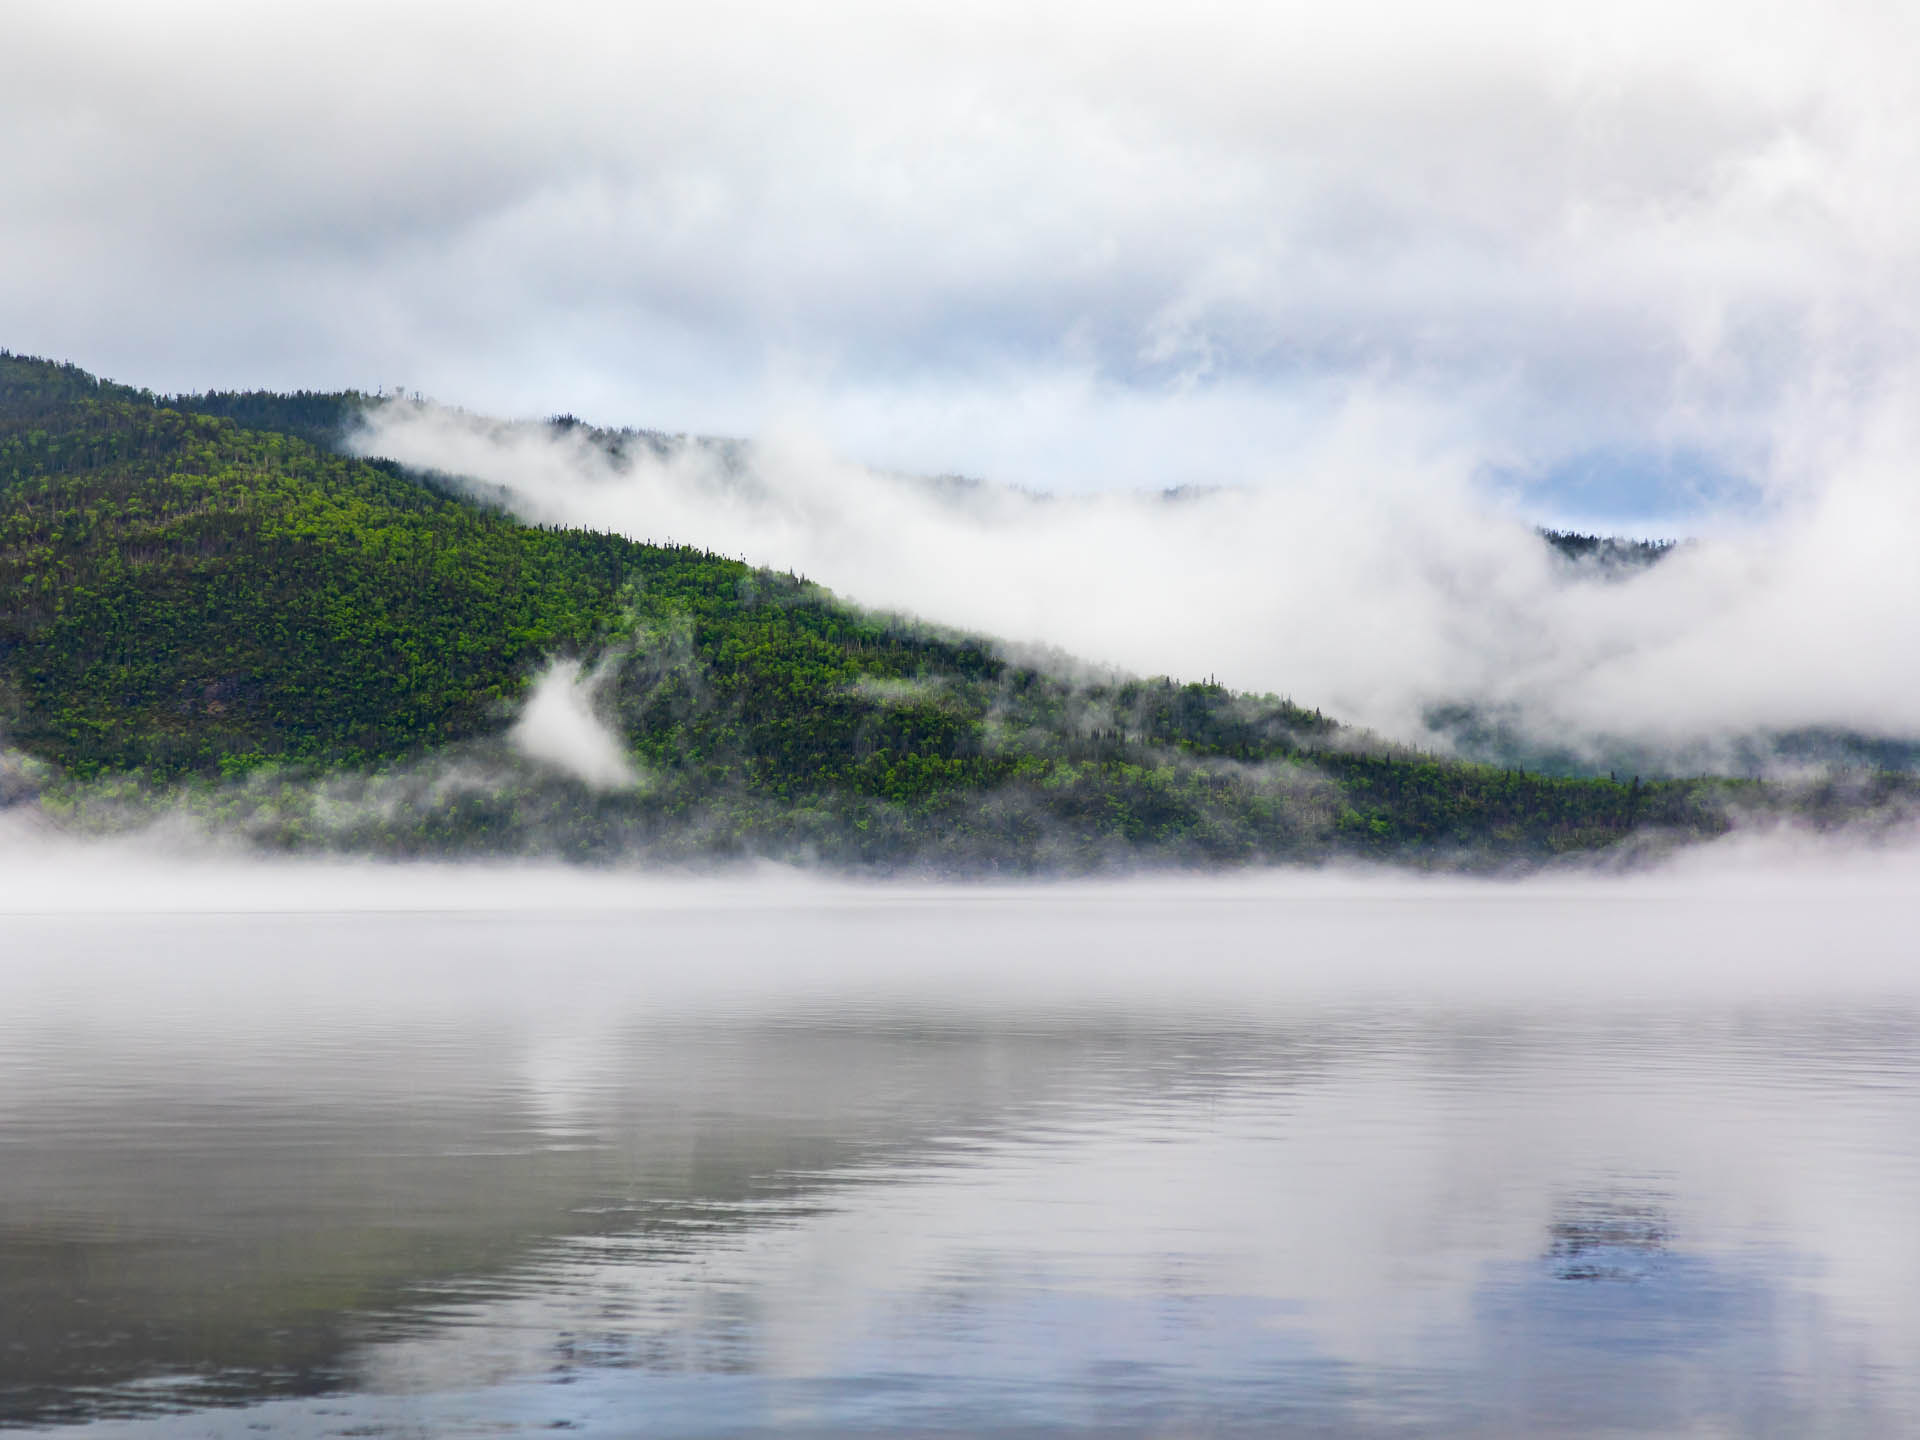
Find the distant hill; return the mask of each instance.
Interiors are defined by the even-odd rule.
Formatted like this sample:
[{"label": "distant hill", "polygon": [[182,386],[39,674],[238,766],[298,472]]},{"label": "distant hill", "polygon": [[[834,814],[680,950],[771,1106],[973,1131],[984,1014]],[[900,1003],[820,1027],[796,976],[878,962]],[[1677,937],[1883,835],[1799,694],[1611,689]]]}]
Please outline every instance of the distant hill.
[{"label": "distant hill", "polygon": [[[1727,803],[1763,800],[1763,790],[1714,782],[1558,777],[1444,760],[1362,736],[1291,700],[1160,678],[1084,682],[1010,660],[991,641],[849,606],[811,582],[688,548],[522,524],[384,463],[353,459],[331,448],[363,396],[247,393],[163,399],[41,360],[0,355],[0,728],[8,745],[54,767],[38,802],[78,825],[180,806],[270,844],[398,851],[781,856],[856,865],[981,870],[1081,869],[1137,861],[1193,865],[1366,854],[1436,863],[1509,864],[1604,848],[1634,836],[1705,837],[1725,829]],[[599,707],[646,778],[638,787],[600,791],[525,760],[502,737],[533,676],[561,656],[600,666]]]}]

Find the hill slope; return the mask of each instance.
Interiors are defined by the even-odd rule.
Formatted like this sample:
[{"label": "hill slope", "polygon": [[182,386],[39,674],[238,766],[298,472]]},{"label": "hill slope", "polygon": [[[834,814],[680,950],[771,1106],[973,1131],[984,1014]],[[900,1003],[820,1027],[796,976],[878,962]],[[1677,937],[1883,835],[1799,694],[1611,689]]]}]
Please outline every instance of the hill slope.
[{"label": "hill slope", "polygon": [[[269,842],[418,850],[809,854],[852,863],[1076,867],[1128,858],[1197,863],[1361,853],[1501,862],[1602,847],[1650,827],[1696,837],[1724,829],[1713,784],[1560,779],[1445,761],[1369,741],[1287,701],[1160,679],[1079,683],[1008,661],[989,642],[855,609],[808,582],[690,549],[529,526],[433,490],[394,466],[350,459],[314,445],[353,397],[194,396],[183,402],[286,428],[252,429],[41,361],[0,356],[0,721],[8,743],[62,769],[59,803],[96,815],[102,793],[217,812]],[[646,777],[638,786],[599,791],[529,763],[500,738],[528,684],[546,662],[565,655],[600,664],[597,702]]]}]

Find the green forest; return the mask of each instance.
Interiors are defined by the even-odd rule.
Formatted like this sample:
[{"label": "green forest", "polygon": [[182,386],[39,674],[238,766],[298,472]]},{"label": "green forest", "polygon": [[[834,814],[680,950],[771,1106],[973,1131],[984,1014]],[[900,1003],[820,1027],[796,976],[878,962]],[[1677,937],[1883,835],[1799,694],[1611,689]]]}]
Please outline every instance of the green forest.
[{"label": "green forest", "polygon": [[[1641,840],[1666,844],[1724,832],[1730,807],[1788,803],[1757,782],[1557,776],[1442,759],[1373,739],[1287,699],[1166,678],[1078,681],[1008,661],[991,641],[851,606],[811,581],[690,548],[524,524],[390,463],[350,458],[335,442],[363,396],[344,394],[154,396],[42,360],[0,354],[0,742],[35,769],[30,802],[76,829],[133,825],[180,811],[269,847],[405,854],[560,854],[579,859],[769,857],[865,868],[1018,873],[1144,863],[1196,866],[1368,856],[1433,865],[1514,866]],[[562,657],[596,667],[599,703],[635,762],[638,784],[599,790],[529,762],[503,739],[534,676]],[[1885,775],[1867,788],[1791,799],[1820,813],[1883,801],[1907,782]]]}]

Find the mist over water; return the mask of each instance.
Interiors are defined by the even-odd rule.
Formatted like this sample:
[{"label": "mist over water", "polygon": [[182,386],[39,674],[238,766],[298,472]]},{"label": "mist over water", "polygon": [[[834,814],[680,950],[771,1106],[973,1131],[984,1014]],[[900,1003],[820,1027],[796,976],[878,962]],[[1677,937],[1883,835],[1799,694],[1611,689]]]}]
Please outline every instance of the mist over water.
[{"label": "mist over water", "polygon": [[83,1425],[94,1435],[517,1433],[565,1425],[596,1434],[1206,1432],[1636,1434],[1909,1433],[1920,1417],[1910,1358],[1920,1341],[1920,1159],[1920,987],[1907,942],[1920,915],[1909,854],[1797,859],[1747,840],[1645,878],[1492,884],[1346,873],[1132,884],[954,888],[831,884],[768,868],[725,881],[519,868],[198,863],[90,852],[9,866],[0,892],[0,1290],[0,1425]]}]

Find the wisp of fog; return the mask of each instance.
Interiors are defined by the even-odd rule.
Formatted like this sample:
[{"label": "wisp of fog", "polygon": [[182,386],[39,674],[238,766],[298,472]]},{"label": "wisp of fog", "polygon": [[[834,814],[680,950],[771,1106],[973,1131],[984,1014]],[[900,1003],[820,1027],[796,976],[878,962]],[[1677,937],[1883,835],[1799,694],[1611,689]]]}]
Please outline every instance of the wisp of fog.
[{"label": "wisp of fog", "polygon": [[508,735],[509,742],[526,757],[601,790],[617,790],[638,784],[639,775],[625,746],[593,708],[595,697],[606,677],[605,670],[585,671],[578,660],[557,660],[535,680]]}]

